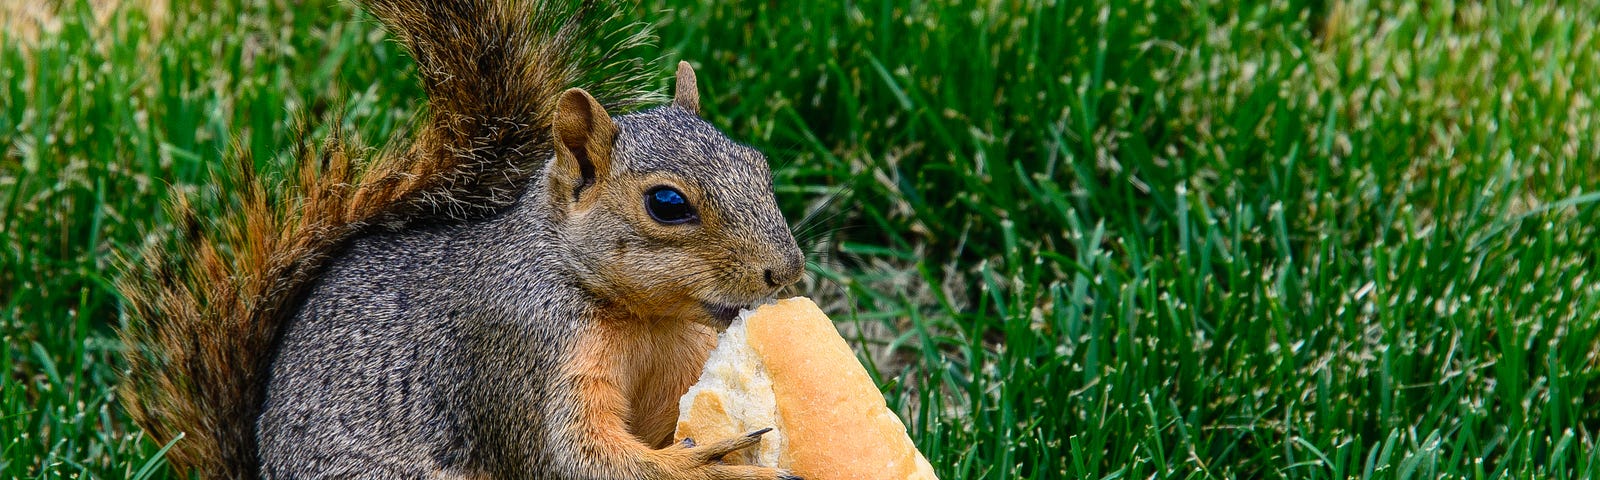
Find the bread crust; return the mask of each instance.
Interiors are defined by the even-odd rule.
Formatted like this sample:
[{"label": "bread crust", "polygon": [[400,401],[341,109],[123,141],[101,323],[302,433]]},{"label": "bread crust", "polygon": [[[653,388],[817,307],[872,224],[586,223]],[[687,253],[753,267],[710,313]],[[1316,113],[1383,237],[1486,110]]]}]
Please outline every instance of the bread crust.
[{"label": "bread crust", "polygon": [[[777,466],[790,469],[807,480],[858,479],[936,479],[933,469],[911,441],[902,422],[887,406],[879,389],[825,314],[808,298],[796,297],[761,306],[743,321],[748,345],[759,359],[757,367],[771,380],[779,424],[775,426],[788,440]],[[719,431],[724,429],[714,423],[727,421],[712,415],[688,415],[702,406],[728,401],[732,392],[718,392],[691,399],[679,426],[680,434],[686,430]],[[734,413],[737,408],[703,408]]]}]

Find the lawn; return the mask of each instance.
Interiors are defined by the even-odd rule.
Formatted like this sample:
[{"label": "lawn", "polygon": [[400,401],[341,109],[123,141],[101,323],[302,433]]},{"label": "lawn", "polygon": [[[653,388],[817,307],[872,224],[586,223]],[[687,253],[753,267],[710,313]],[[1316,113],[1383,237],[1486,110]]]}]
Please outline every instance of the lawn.
[{"label": "lawn", "polygon": [[[1600,2],[1141,1],[737,2],[646,0],[629,14],[657,30],[658,44],[637,53],[657,67],[663,92],[679,58],[696,65],[708,119],[773,158],[779,199],[792,223],[809,215],[815,226],[796,232],[811,253],[808,278],[796,292],[816,297],[841,324],[943,479],[1170,478],[1600,478],[1600,105]],[[116,260],[175,230],[163,204],[182,195],[203,211],[220,213],[228,201],[225,161],[250,157],[269,177],[283,170],[299,130],[318,136],[337,121],[373,145],[408,126],[424,102],[410,60],[372,19],[337,1],[28,0],[0,8],[0,393],[0,478],[166,478],[159,448],[128,421],[115,392],[121,365]]]}]

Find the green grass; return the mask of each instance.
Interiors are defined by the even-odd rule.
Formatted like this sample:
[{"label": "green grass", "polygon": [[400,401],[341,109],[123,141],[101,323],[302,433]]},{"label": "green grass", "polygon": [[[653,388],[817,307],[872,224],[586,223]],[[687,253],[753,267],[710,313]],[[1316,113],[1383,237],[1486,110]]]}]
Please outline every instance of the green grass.
[{"label": "green grass", "polygon": [[[823,228],[805,235],[816,251],[806,293],[825,301],[849,330],[942,478],[1600,478],[1600,231],[1600,107],[1600,2],[1164,2],[762,2],[757,5],[651,0],[637,14],[659,25],[663,53],[697,64],[707,116],[775,159],[781,202],[793,219],[820,207]],[[332,0],[228,2],[149,16],[131,7],[99,24],[84,1],[58,1],[62,27],[31,46],[0,38],[0,372],[0,477],[132,477],[158,452],[122,415],[115,396],[118,316],[110,260],[172,226],[159,205],[176,193],[206,193],[230,151],[249,150],[267,172],[281,164],[297,118],[326,118],[333,110],[366,139],[383,139],[412,116],[421,101],[407,58],[367,20]]]}]

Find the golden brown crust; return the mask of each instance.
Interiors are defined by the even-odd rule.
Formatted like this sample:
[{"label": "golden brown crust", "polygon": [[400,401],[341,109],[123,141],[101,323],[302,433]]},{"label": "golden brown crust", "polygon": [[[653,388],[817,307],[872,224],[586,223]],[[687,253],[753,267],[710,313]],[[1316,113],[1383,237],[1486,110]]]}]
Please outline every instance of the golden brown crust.
[{"label": "golden brown crust", "polygon": [[796,473],[809,480],[858,479],[876,478],[893,479],[933,478],[930,471],[922,475],[918,466],[927,464],[907,435],[904,425],[887,407],[880,391],[825,314],[809,298],[795,297],[762,307],[749,319],[750,344],[762,359],[772,380],[779,413],[784,422],[790,442],[787,454]]},{"label": "golden brown crust", "polygon": [[[778,464],[809,480],[880,479],[936,479],[929,464],[911,441],[901,420],[887,407],[880,391],[830,321],[808,298],[797,297],[762,306],[744,321],[748,345],[769,377],[779,425],[788,442]],[[725,418],[737,409],[723,404],[730,400],[717,394],[702,394],[693,398],[689,414],[680,420],[680,437],[694,431],[721,435],[732,423]]]}]

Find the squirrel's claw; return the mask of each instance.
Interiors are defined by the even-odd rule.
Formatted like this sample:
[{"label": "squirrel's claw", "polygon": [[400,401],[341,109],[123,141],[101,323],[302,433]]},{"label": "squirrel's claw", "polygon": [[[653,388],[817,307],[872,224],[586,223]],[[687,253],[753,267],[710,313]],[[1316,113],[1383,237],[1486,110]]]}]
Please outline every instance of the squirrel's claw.
[{"label": "squirrel's claw", "polygon": [[[684,472],[690,475],[683,478],[726,480],[802,480],[801,478],[785,470],[747,465],[729,465],[722,461],[724,457],[735,452],[757,445],[764,434],[770,432],[773,428],[766,428],[732,438],[704,445],[699,444],[691,438],[684,438],[674,446],[660,452],[668,458],[676,457],[682,466]],[[677,463],[668,459],[668,464]]]},{"label": "squirrel's claw", "polygon": [[760,441],[762,435],[772,430],[770,427],[747,434],[696,448],[694,459],[701,463],[720,462],[723,457],[731,453],[757,445]]}]

